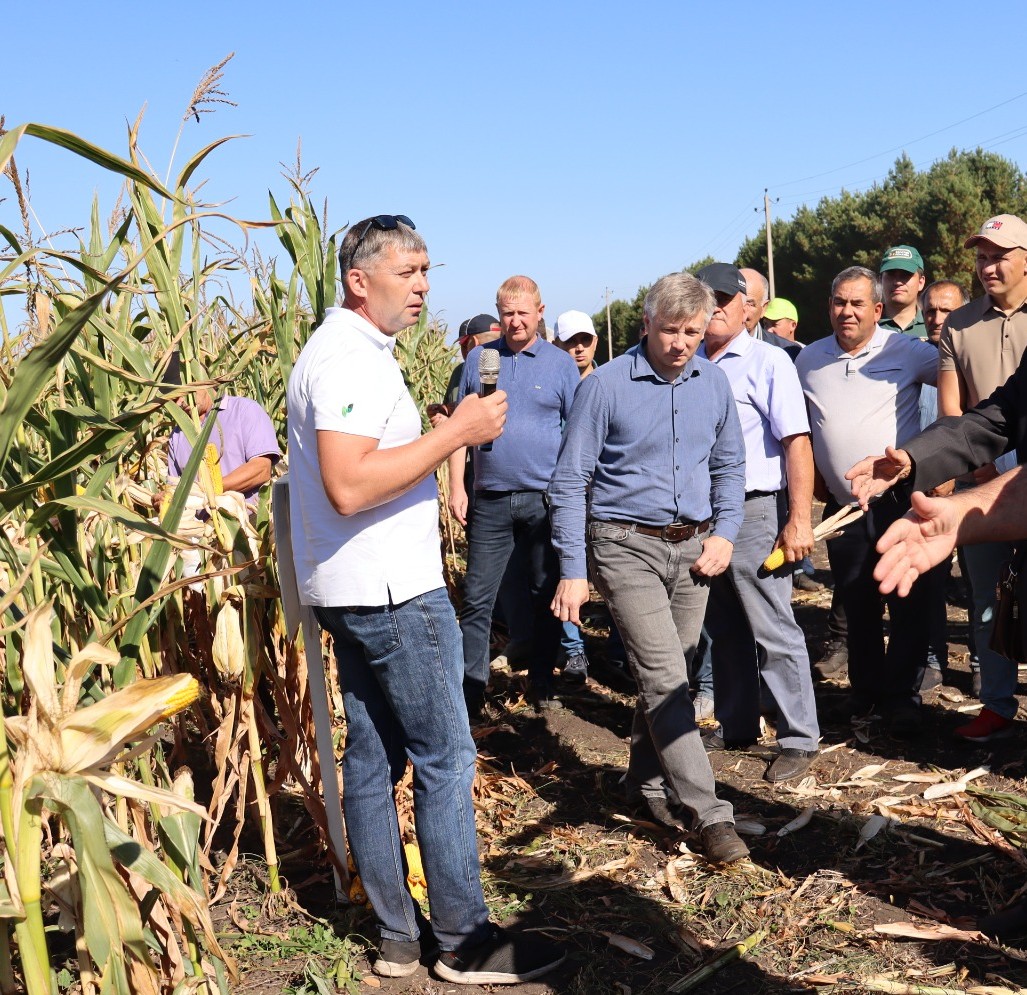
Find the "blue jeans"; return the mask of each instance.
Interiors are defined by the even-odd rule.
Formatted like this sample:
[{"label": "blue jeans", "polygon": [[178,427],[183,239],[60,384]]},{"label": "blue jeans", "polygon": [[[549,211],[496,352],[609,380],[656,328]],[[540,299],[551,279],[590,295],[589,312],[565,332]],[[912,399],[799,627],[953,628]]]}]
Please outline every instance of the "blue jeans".
[{"label": "blue jeans", "polygon": [[526,564],[533,608],[532,649],[529,665],[529,680],[535,692],[546,691],[550,685],[559,647],[560,625],[549,609],[559,577],[558,561],[552,546],[548,513],[542,492],[532,491],[499,492],[477,491],[474,497],[474,517],[468,536],[468,562],[465,577],[464,606],[460,621],[463,638],[464,693],[469,703],[480,701],[489,679],[489,637],[492,615],[500,585],[510,559],[516,550]]},{"label": "blue jeans", "polygon": [[972,595],[972,609],[971,624],[980,665],[981,690],[980,699],[985,706],[1003,717],[1011,719],[1016,716],[1018,705],[1015,697],[1018,680],[1017,665],[989,648],[996,598],[996,587],[1001,566],[1011,558],[1014,546],[1006,541],[963,546],[963,556],[969,572]]},{"label": "blue jeans", "polygon": [[809,659],[803,633],[795,620],[791,606],[792,573],[790,569],[768,573],[760,569],[784,522],[784,494],[753,495],[745,501],[743,522],[735,541],[728,571],[712,579],[705,623],[712,639],[714,688],[717,714],[726,742],[754,743],[760,735],[760,682],[761,676],[776,707],[777,740],[782,748],[817,750],[819,731]]},{"label": "blue jeans", "polygon": [[688,668],[689,681],[692,688],[695,692],[704,694],[710,697],[714,696],[712,639],[704,623],[701,630],[695,654]]},{"label": "blue jeans", "polygon": [[343,806],[352,854],[384,939],[411,941],[419,937],[419,911],[406,886],[407,872],[392,789],[404,774],[407,758],[413,763],[415,826],[429,892],[432,926],[443,950],[483,938],[489,927],[482,889],[471,788],[477,761],[461,690],[462,675],[460,637],[453,608],[443,587],[396,605],[314,608],[319,624],[332,635],[343,695],[347,727],[343,767]]}]

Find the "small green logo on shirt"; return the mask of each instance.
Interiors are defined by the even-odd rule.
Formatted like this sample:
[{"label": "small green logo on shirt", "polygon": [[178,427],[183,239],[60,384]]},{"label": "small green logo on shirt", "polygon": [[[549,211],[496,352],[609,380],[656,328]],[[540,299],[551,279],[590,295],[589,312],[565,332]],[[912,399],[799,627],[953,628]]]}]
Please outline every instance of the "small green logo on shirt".
[{"label": "small green logo on shirt", "polygon": [[353,404],[351,403],[346,406],[342,408],[341,415],[345,418],[352,412],[353,408]]}]

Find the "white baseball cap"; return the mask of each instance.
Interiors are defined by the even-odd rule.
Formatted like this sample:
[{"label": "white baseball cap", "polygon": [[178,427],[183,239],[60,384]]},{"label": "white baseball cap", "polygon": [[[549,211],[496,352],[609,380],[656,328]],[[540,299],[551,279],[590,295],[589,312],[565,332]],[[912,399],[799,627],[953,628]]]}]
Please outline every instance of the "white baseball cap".
[{"label": "white baseball cap", "polygon": [[571,339],[578,334],[584,333],[597,338],[591,317],[582,311],[570,310],[559,315],[554,326],[554,333],[557,340],[565,342]]}]

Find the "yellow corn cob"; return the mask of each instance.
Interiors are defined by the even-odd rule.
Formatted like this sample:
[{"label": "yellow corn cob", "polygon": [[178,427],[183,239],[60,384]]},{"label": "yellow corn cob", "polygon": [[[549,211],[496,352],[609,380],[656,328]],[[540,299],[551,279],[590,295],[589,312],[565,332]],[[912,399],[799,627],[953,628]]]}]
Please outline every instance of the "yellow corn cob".
[{"label": "yellow corn cob", "polygon": [[365,905],[369,902],[359,875],[354,875],[351,880],[348,896],[351,903],[355,905]]},{"label": "yellow corn cob", "polygon": [[168,697],[162,710],[161,717],[166,719],[192,705],[199,698],[199,683],[193,678],[182,688],[171,693]]},{"label": "yellow corn cob", "polygon": [[221,471],[219,463],[220,457],[216,447],[213,443],[208,443],[205,448],[204,455],[204,462],[210,472],[213,490],[216,495],[222,494],[224,489]]},{"label": "yellow corn cob", "polygon": [[783,548],[778,547],[772,551],[763,563],[763,568],[770,572],[778,569],[785,564],[785,554]]},{"label": "yellow corn cob", "polygon": [[408,870],[407,880],[408,888],[413,899],[419,902],[424,900],[427,896],[427,883],[424,875],[418,845],[414,843],[405,843],[404,848]]}]

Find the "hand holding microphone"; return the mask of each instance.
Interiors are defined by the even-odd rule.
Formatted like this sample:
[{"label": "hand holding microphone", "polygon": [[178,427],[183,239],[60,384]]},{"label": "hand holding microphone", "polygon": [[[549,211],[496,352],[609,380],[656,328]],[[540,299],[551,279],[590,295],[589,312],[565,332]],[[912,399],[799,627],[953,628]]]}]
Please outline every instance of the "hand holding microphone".
[{"label": "hand holding microphone", "polygon": [[[500,358],[498,350],[483,348],[479,354],[478,367],[480,386],[479,396],[484,399],[493,395],[497,388],[498,379],[500,368]],[[492,441],[490,440],[478,446],[481,452],[492,452]]]},{"label": "hand holding microphone", "polygon": [[479,376],[481,388],[478,394],[468,394],[450,415],[452,421],[458,423],[463,444],[467,446],[478,446],[480,450],[488,452],[492,448],[491,443],[501,432],[506,419],[507,405],[505,392],[497,389],[499,369],[499,353],[493,349],[483,349],[479,358]]}]

